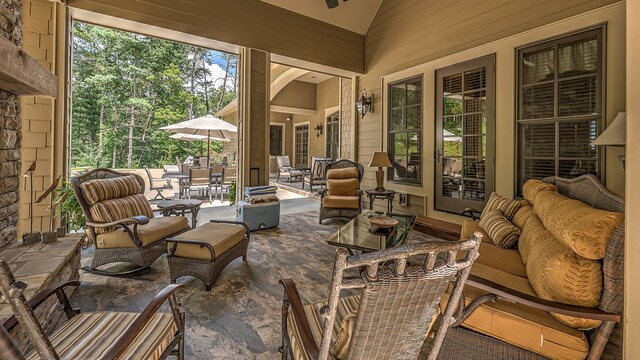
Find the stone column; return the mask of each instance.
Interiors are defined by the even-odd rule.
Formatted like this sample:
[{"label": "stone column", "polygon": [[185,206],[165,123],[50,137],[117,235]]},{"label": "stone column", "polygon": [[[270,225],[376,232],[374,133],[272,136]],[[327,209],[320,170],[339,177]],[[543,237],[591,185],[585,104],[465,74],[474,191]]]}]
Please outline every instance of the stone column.
[{"label": "stone column", "polygon": [[[17,230],[19,203],[21,129],[19,96],[0,89],[0,248],[12,242],[17,240]],[[22,0],[0,0],[0,35],[8,39],[18,46],[22,46]]]}]

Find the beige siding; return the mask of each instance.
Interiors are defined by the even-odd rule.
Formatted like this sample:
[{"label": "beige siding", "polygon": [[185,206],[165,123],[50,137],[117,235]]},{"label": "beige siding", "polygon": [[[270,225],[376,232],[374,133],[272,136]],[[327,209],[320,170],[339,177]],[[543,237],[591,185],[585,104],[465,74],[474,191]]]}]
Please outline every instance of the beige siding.
[{"label": "beige siding", "polygon": [[[433,132],[434,126],[435,70],[460,62],[493,53],[497,55],[496,154],[496,191],[507,196],[514,195],[514,114],[515,48],[524,45],[607,21],[607,121],[611,120],[616,113],[623,110],[622,91],[616,84],[624,83],[624,59],[620,58],[624,51],[624,5],[614,5],[595,10],[616,1],[593,1],[581,0],[555,1],[453,1],[430,2],[406,0],[384,2],[366,37],[367,61],[367,75],[358,78],[358,91],[363,88],[374,94],[374,112],[358,120],[358,161],[366,165],[374,151],[386,148],[386,120],[383,88],[388,82],[420,74],[424,76],[423,146],[424,160],[423,187],[388,185],[386,187],[411,194],[409,211],[456,221],[462,219],[450,214],[433,211],[434,171],[433,153],[435,149]],[[608,155],[607,184],[613,191],[622,192],[623,173],[612,159],[616,150],[611,150]],[[363,187],[368,188],[375,186],[374,169],[366,169]]]},{"label": "beige siding", "polygon": [[316,85],[311,83],[299,81],[292,81],[283,88],[271,101],[271,105],[276,105],[294,107],[306,109],[316,109]]},{"label": "beige siding", "polygon": [[[66,3],[72,7],[99,13],[220,41],[241,46],[249,47],[354,72],[364,73],[364,36],[312,19],[260,1],[250,0],[183,0],[161,1],[101,0],[70,0]],[[117,22],[111,25],[117,27]]]},{"label": "beige siding", "polygon": [[[50,98],[41,96],[20,96],[22,131],[22,169],[23,173],[35,160],[37,168],[33,178],[34,199],[37,199],[52,183],[53,162],[52,158],[53,148],[54,101]],[[54,33],[56,16],[54,3],[43,0],[23,0],[24,41],[23,48],[27,53],[51,71],[55,71],[55,62]],[[29,225],[30,182],[25,178],[20,196],[21,203],[18,235],[29,231]],[[49,231],[49,203],[48,199],[42,203],[33,205],[33,231]]]}]

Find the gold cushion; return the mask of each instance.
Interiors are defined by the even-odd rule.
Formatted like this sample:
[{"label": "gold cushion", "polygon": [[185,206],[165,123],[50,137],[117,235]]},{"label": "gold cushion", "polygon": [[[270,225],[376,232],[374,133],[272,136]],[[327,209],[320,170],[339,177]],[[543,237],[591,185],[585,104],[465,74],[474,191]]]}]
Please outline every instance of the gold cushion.
[{"label": "gold cushion", "polygon": [[[510,303],[505,301],[498,301],[494,303],[484,303],[469,316],[462,326],[483,334],[496,338],[519,347],[556,359],[585,359],[589,349],[589,344],[583,332],[567,326],[558,321],[547,312],[522,305]],[[480,263],[484,253],[480,252],[480,255],[472,267],[472,274],[489,280],[527,294],[536,295],[526,277],[517,276]],[[467,285],[464,289],[465,301],[468,306],[473,299],[487,293]],[[448,296],[446,293],[440,306],[443,311],[447,303]]]},{"label": "gold cushion", "polygon": [[533,208],[530,202],[526,200],[522,200],[520,207],[511,220],[514,225],[521,229],[522,229],[527,221],[530,217],[530,216],[534,214]]},{"label": "gold cushion", "polygon": [[571,199],[555,192],[546,191],[538,194],[534,202],[534,210],[548,230],[560,241],[580,256],[590,259],[598,260],[604,257],[607,245],[612,233],[624,221],[624,215],[620,213],[596,209],[578,200]]},{"label": "gold cushion", "polygon": [[[340,343],[346,342],[347,345],[336,346],[336,341],[343,327],[345,320],[357,313],[359,302],[359,296],[350,296],[341,298],[338,304],[332,335],[332,346],[330,355],[332,359],[346,359],[346,355],[348,351],[348,345],[351,339],[344,339],[343,333]],[[320,308],[327,304],[321,303],[309,304],[303,306],[305,315],[311,329],[312,337],[319,348],[322,335],[322,327],[324,322],[320,314]],[[287,332],[293,354],[293,358],[298,360],[303,359],[307,359],[298,329],[295,322],[295,318],[293,312],[289,311],[287,319]],[[344,354],[345,358],[338,358],[333,354]],[[348,327],[350,325],[344,324]]]},{"label": "gold cushion", "polygon": [[522,188],[524,198],[533,204],[536,197],[540,192],[545,191],[557,191],[556,185],[545,183],[536,179],[530,179],[523,184],[523,190]]},{"label": "gold cushion", "polygon": [[327,185],[328,195],[347,196],[356,196],[360,185],[357,178],[351,178],[349,179],[332,179],[328,180]]},{"label": "gold cushion", "polygon": [[[184,217],[178,216],[172,216],[168,217],[150,218],[148,224],[137,226],[137,232],[138,236],[143,246],[151,244],[164,239],[172,235],[189,228],[188,220]],[[98,234],[96,244],[98,248],[135,248],[136,246],[127,232],[121,228],[115,230],[107,233]],[[133,232],[133,224],[128,226]]]},{"label": "gold cushion", "polygon": [[[246,234],[246,229],[242,226],[231,224],[207,223],[196,228],[184,233],[177,235],[172,239],[187,240],[193,240],[205,242],[212,246],[216,257],[221,255],[243,240]],[[207,248],[194,244],[183,244],[177,243],[174,255],[179,257],[209,261],[211,258],[211,253]],[[170,250],[174,243],[168,242],[167,246]]]},{"label": "gold cushion", "polygon": [[507,249],[512,247],[517,241],[521,233],[521,230],[504,217],[500,209],[494,209],[487,212],[482,218],[479,223],[480,227],[486,231],[493,241],[496,246]]},{"label": "gold cushion", "polygon": [[553,238],[553,235],[545,229],[540,219],[534,214],[529,217],[524,226],[521,233],[518,244],[518,250],[525,264],[527,263],[531,249],[537,241],[538,239],[546,237]]},{"label": "gold cushion", "polygon": [[348,167],[348,168],[330,169],[327,172],[327,179],[348,179],[353,178],[358,179],[359,177],[358,167]]},{"label": "gold cushion", "polygon": [[521,204],[521,202],[517,200],[513,200],[503,197],[498,194],[494,192],[490,196],[486,203],[481,215],[481,218],[485,217],[488,212],[495,209],[500,209],[507,220],[511,220],[519,208]]},{"label": "gold cushion", "polygon": [[360,208],[360,200],[358,196],[347,196],[327,195],[322,200],[322,206],[326,208],[351,208],[356,209]]},{"label": "gold cushion", "polygon": [[[532,286],[540,298],[578,306],[595,307],[599,305],[603,284],[603,277],[601,265],[598,261],[584,258],[576,254],[552,236],[544,233],[548,230],[538,230],[538,235],[533,239],[534,243],[530,246],[528,260],[526,264],[527,274]],[[574,318],[560,315],[552,314],[562,322],[577,329],[587,329],[599,326],[600,321]]]},{"label": "gold cushion", "polygon": [[[93,313],[82,313],[75,316],[54,332],[50,337],[51,342],[61,359],[86,359],[97,360],[104,359],[111,347],[118,341],[139,315],[138,313],[116,312],[95,312]],[[159,359],[162,354],[172,341],[177,332],[177,327],[171,313],[158,313],[153,315],[148,323],[120,358],[125,359],[152,360]],[[27,355],[28,360],[40,359],[39,355],[34,351]]]},{"label": "gold cushion", "polygon": [[[143,194],[137,194],[124,197],[105,200],[99,202],[91,206],[89,210],[92,217],[96,222],[103,222],[103,223],[115,221],[142,215],[151,218],[155,217],[148,201]],[[116,229],[118,227],[110,227],[108,228],[96,228],[96,233],[102,233],[111,231]],[[130,222],[132,225],[133,221]]]},{"label": "gold cushion", "polygon": [[479,225],[479,221],[476,221],[467,219],[463,221],[460,238],[462,240],[468,240],[472,238],[473,233],[477,231],[481,233],[483,237],[482,238],[482,243],[488,243],[493,245],[493,241],[485,231]]},{"label": "gold cushion", "polygon": [[85,181],[80,184],[80,188],[85,199],[89,205],[93,205],[101,201],[110,199],[119,198],[142,193],[142,186],[135,175],[128,175],[114,178],[104,179],[96,179]]}]

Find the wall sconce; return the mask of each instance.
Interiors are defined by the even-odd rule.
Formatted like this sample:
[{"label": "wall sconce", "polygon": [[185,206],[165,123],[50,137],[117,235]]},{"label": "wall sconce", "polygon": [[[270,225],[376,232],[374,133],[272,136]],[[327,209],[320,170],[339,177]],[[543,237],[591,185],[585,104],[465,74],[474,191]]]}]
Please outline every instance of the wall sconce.
[{"label": "wall sconce", "polygon": [[319,137],[323,134],[323,125],[320,123],[318,123],[316,127],[314,129],[316,133],[316,136]]},{"label": "wall sconce", "polygon": [[361,94],[361,96],[356,103],[357,108],[362,117],[368,112],[372,112],[373,99],[373,95],[367,97],[367,93],[366,89],[362,89]]}]

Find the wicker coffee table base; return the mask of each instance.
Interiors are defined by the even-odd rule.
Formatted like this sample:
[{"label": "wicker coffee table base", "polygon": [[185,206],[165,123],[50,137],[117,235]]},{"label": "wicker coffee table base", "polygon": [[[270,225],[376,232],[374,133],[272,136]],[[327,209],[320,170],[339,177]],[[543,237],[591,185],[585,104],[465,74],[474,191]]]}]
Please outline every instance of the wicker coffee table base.
[{"label": "wicker coffee table base", "polygon": [[217,257],[212,261],[190,259],[169,255],[168,262],[170,273],[170,279],[173,284],[177,279],[183,276],[192,276],[202,281],[205,285],[206,291],[210,291],[213,284],[227,265],[237,258],[242,257],[245,262],[248,248],[249,240],[246,236],[244,239],[223,254]]}]

